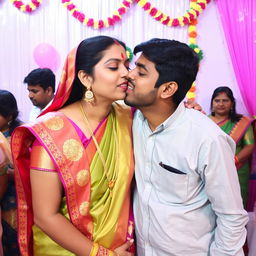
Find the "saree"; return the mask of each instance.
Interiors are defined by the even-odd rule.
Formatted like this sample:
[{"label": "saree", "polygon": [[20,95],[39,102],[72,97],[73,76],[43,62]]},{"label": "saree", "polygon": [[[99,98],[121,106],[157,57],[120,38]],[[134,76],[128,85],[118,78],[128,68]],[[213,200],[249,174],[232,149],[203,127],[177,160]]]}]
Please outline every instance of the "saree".
[{"label": "saree", "polygon": [[[93,140],[89,140],[87,144],[83,145],[78,134],[71,121],[58,110],[62,108],[68,100],[71,93],[75,78],[76,48],[69,53],[65,62],[57,92],[51,105],[41,113],[39,117],[32,123],[19,127],[14,131],[11,142],[14,165],[18,207],[18,239],[21,255],[25,256],[40,255],[74,255],[62,248],[52,244],[51,239],[42,239],[42,231],[35,226],[33,220],[32,199],[31,195],[30,176],[31,161],[30,157],[31,149],[35,140],[39,141],[50,157],[60,178],[64,191],[64,196],[59,210],[62,215],[67,217],[74,226],[90,240],[112,250],[126,242],[133,234],[134,227],[130,192],[134,169],[134,164],[132,142],[132,123],[133,113],[131,109],[113,102],[111,112],[94,132],[95,138],[106,162],[104,167],[98,149]],[[51,248],[55,247],[52,254],[48,251],[39,248],[37,241],[43,241]]]},{"label": "saree", "polygon": [[[20,255],[17,240],[17,208],[16,195],[15,184],[13,179],[9,179],[8,182],[7,188],[1,201],[1,208],[2,212],[1,212],[3,232],[2,242],[4,255],[8,255],[13,256]],[[12,160],[9,141],[11,135],[8,129],[3,135],[1,134],[0,140],[2,141],[1,145],[8,159],[7,169],[13,169]]]},{"label": "saree", "polygon": [[[229,119],[224,120],[216,124],[224,131],[224,132],[228,134],[232,137],[236,144],[236,155],[242,150],[245,145],[255,144],[254,143],[254,139],[253,130],[251,124],[253,120],[248,117],[244,116],[238,121],[237,122],[233,122]],[[248,197],[249,178],[250,176],[250,165],[249,160],[245,161],[244,161],[238,169],[238,175],[243,203],[245,208],[246,208]]]},{"label": "saree", "polygon": [[[113,189],[108,186],[108,181],[104,175],[104,169],[94,142],[90,140],[85,148],[83,146],[77,132],[68,118],[60,112],[49,113],[38,119],[36,123],[26,125],[16,128],[12,138],[12,144],[18,205],[18,221],[19,243],[21,255],[66,255],[73,255],[59,247],[55,247],[51,244],[52,251],[50,254],[39,248],[33,248],[33,234],[32,230],[41,236],[40,232],[33,225],[33,219],[31,189],[29,185],[30,153],[33,142],[36,138],[49,154],[59,174],[65,193],[64,205],[60,206],[60,211],[64,213],[63,209],[67,209],[68,217],[75,227],[79,230],[89,239],[107,248],[112,250],[126,242],[128,238],[132,238],[133,228],[133,221],[131,213],[130,188],[133,175],[133,156],[131,136],[132,112],[130,108],[117,104],[113,104],[112,111],[97,130],[95,135],[106,161],[109,174],[115,182]],[[114,131],[116,131],[118,143],[114,146]]]}]

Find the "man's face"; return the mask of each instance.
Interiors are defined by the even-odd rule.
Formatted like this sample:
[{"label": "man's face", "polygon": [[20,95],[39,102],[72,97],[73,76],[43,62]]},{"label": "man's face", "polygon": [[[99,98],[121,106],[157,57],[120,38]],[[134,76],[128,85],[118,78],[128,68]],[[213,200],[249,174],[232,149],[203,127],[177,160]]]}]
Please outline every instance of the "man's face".
[{"label": "man's face", "polygon": [[51,101],[53,92],[52,93],[52,89],[50,86],[45,90],[39,85],[28,85],[27,88],[29,97],[33,105],[41,109],[42,109],[47,106],[47,104]]},{"label": "man's face", "polygon": [[129,72],[128,77],[128,88],[126,92],[125,103],[128,105],[139,108],[153,105],[156,101],[158,89],[154,87],[158,79],[159,75],[155,67],[154,63],[149,60],[142,54],[138,59],[135,64],[137,64],[135,68]]}]

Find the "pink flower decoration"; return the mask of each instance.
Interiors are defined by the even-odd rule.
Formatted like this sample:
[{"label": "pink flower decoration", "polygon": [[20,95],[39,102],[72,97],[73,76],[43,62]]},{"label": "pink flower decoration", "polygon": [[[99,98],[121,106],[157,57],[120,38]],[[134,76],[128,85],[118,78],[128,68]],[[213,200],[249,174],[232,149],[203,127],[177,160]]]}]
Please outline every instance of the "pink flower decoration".
[{"label": "pink flower decoration", "polygon": [[67,7],[68,10],[70,11],[75,8],[75,5],[73,4],[69,4]]},{"label": "pink flower decoration", "polygon": [[99,29],[102,29],[104,26],[104,21],[103,20],[99,20],[99,24],[97,25],[99,25]]},{"label": "pink flower decoration", "polygon": [[188,23],[189,25],[189,19],[187,17],[183,17],[183,23],[187,25]]},{"label": "pink flower decoration", "polygon": [[127,10],[123,7],[121,8],[119,8],[118,11],[119,15],[123,15],[126,11]]},{"label": "pink flower decoration", "polygon": [[143,8],[145,11],[150,9],[151,5],[148,1],[143,7]]},{"label": "pink flower decoration", "polygon": [[169,23],[170,19],[170,17],[168,15],[167,17],[162,23],[162,24],[167,25]]},{"label": "pink flower decoration", "polygon": [[113,20],[116,22],[120,20],[120,17],[116,15],[113,15]]},{"label": "pink flower decoration", "polygon": [[87,25],[89,26],[93,26],[94,24],[94,19],[90,18],[88,21]]},{"label": "pink flower decoration", "polygon": [[163,14],[159,15],[159,16],[154,19],[158,21],[159,21],[163,18]]},{"label": "pink flower decoration", "polygon": [[158,10],[156,8],[152,8],[151,12],[150,10],[150,15],[153,16],[155,16]]},{"label": "pink flower decoration", "polygon": [[123,1],[123,5],[124,5],[129,8],[130,8],[130,2],[126,1]]},{"label": "pink flower decoration", "polygon": [[176,17],[175,19],[173,19],[172,25],[174,26],[178,26],[179,25],[179,21]]},{"label": "pink flower decoration", "polygon": [[115,21],[111,18],[109,16],[108,21],[108,22],[110,26],[114,25]]},{"label": "pink flower decoration", "polygon": [[26,5],[26,11],[28,12],[32,12],[32,8],[28,5]]}]

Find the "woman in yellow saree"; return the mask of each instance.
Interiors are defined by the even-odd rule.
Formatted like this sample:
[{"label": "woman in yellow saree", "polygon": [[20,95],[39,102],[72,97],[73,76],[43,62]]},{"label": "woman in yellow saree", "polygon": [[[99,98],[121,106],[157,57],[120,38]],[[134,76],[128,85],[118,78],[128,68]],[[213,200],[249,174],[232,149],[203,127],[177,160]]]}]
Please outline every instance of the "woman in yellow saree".
[{"label": "woman in yellow saree", "polygon": [[125,45],[118,40],[105,36],[98,36],[82,41],[79,46],[68,55],[63,71],[61,80],[54,100],[51,106],[33,123],[22,126],[16,129],[12,137],[12,149],[15,168],[15,175],[18,204],[18,236],[21,255],[53,256],[64,255],[77,255],[81,256],[94,255],[133,255],[133,222],[131,206],[130,187],[134,169],[131,135],[131,127],[133,114],[131,109],[113,102],[124,98],[127,87],[126,77],[128,72],[129,61],[126,55]]}]

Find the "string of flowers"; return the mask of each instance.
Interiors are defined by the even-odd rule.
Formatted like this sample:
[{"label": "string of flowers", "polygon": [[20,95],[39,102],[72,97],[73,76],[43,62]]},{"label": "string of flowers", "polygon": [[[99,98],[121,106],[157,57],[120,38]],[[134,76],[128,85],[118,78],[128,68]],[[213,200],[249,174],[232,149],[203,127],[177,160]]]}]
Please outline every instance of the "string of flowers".
[{"label": "string of flowers", "polygon": [[[188,43],[191,48],[197,53],[200,61],[201,61],[203,57],[203,53],[202,51],[197,44],[197,35],[198,37],[196,25],[198,24],[197,19],[195,19],[189,23],[188,28]],[[191,87],[186,96],[188,99],[195,100],[196,96],[196,85],[195,81],[194,81]],[[190,0],[190,6],[192,6],[196,1],[197,0]]]},{"label": "string of flowers", "polygon": [[122,16],[127,12],[131,5],[133,1],[134,0],[126,0],[122,1],[121,5],[118,9],[113,12],[113,15],[103,20],[104,19],[95,20],[92,18],[88,18],[84,13],[80,11],[72,1],[66,0],[62,0],[62,4],[67,8],[70,13],[71,11],[72,16],[85,25],[92,28],[97,29],[108,28],[106,27],[112,26],[117,22],[121,20]]},{"label": "string of flowers", "polygon": [[187,25],[193,21],[193,20],[197,19],[200,13],[205,9],[207,5],[211,0],[198,0],[191,2],[190,7],[190,9],[184,13],[184,15],[176,17],[177,18],[172,18],[168,15],[159,10],[150,3],[149,1],[145,0],[135,0],[136,3],[141,7],[151,16],[156,20],[163,24],[163,25],[172,26],[182,26]]},{"label": "string of flowers", "polygon": [[25,12],[30,13],[34,11],[39,7],[42,2],[42,0],[31,0],[28,4],[24,4],[23,1],[19,0],[10,0],[11,3],[18,9],[23,12]]}]

